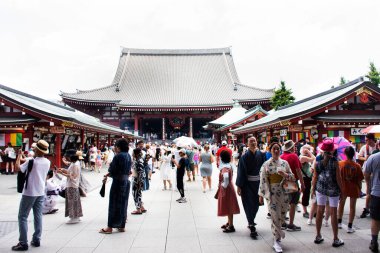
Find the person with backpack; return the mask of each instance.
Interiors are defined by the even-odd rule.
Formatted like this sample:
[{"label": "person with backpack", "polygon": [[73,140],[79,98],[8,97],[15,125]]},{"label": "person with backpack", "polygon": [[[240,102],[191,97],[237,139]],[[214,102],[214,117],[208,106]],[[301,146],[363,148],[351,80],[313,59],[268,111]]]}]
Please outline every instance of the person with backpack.
[{"label": "person with backpack", "polygon": [[50,167],[50,161],[43,155],[48,154],[49,144],[43,140],[38,140],[35,150],[35,158],[31,159],[20,165],[21,155],[22,151],[20,149],[15,164],[16,169],[21,171],[22,173],[26,173],[25,178],[25,183],[22,192],[22,197],[20,203],[18,217],[19,232],[20,234],[18,244],[12,247],[12,251],[24,251],[28,250],[28,241],[27,237],[28,225],[28,217],[31,210],[33,208],[34,222],[34,232],[30,246],[39,247],[42,233],[42,219],[43,205],[45,194],[46,176]]}]

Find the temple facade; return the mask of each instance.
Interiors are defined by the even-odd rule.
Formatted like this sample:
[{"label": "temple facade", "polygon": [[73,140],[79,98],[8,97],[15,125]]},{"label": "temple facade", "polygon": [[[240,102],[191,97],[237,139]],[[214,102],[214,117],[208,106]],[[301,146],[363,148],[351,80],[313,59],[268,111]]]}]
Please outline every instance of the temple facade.
[{"label": "temple facade", "polygon": [[236,70],[230,48],[186,50],[160,50],[123,48],[120,55],[119,64],[111,84],[101,88],[90,90],[78,90],[74,93],[61,92],[63,102],[74,108],[99,118],[103,122],[116,126],[141,136],[148,140],[171,140],[179,136],[190,136],[200,140],[217,139],[221,136],[213,136],[213,130],[203,128],[207,123],[220,117],[237,102],[248,111],[258,105],[264,110],[270,110],[270,99],[274,94],[274,89],[262,89],[242,84],[239,79]]}]

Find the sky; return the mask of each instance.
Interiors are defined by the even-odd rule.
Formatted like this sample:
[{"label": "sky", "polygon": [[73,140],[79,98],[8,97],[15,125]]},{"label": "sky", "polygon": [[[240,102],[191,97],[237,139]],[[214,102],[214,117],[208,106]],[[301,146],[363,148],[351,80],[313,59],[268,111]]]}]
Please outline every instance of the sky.
[{"label": "sky", "polygon": [[111,84],[117,68],[121,47],[159,49],[187,49],[232,47],[232,53],[240,81],[244,84],[261,88],[273,88],[278,87],[283,80],[298,100],[328,89],[333,85],[338,85],[342,76],[348,80],[353,80],[368,73],[369,63],[373,61],[379,71],[380,67],[380,0],[321,0],[317,1],[293,0],[268,1],[244,0],[122,0],[118,1],[78,0],[1,0],[0,5],[0,84],[8,86],[50,100],[60,100],[60,91],[69,92],[98,88]]}]

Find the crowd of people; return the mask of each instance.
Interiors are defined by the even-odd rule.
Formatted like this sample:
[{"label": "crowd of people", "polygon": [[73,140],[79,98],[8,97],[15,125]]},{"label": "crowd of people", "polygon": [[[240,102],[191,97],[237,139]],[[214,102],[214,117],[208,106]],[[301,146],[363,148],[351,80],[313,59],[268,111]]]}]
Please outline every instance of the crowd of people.
[{"label": "crowd of people", "polygon": [[[187,202],[183,181],[194,182],[199,174],[202,178],[201,192],[212,191],[213,163],[217,166],[219,175],[215,197],[217,201],[217,216],[227,216],[227,222],[221,226],[224,233],[235,232],[233,217],[240,213],[238,197],[241,197],[251,239],[257,239],[259,233],[256,228],[256,215],[260,207],[266,203],[267,218],[271,220],[271,229],[273,237],[273,249],[277,252],[283,252],[282,243],[286,235],[284,231],[295,232],[303,230],[300,225],[295,224],[295,216],[299,205],[308,226],[312,224],[315,217],[316,233],[314,243],[319,244],[325,241],[321,231],[322,225],[329,226],[328,220],[330,219],[333,236],[332,246],[337,248],[345,244],[339,237],[339,231],[343,228],[342,221],[346,199],[350,197],[350,203],[347,233],[354,233],[355,229],[353,225],[357,199],[366,196],[366,204],[360,217],[364,218],[370,215],[372,220],[370,249],[374,252],[378,252],[378,235],[380,227],[380,160],[379,143],[372,134],[367,134],[365,143],[358,153],[352,145],[344,146],[344,156],[339,155],[333,139],[325,138],[317,147],[310,143],[296,143],[291,140],[281,143],[277,137],[272,137],[266,147],[257,142],[255,137],[249,136],[246,147],[231,149],[226,141],[222,141],[221,146],[206,144],[195,146],[190,145],[180,146],[139,141],[135,144],[123,139],[118,140],[112,147],[103,147],[98,150],[93,146],[80,150],[68,150],[63,161],[66,167],[49,170],[51,164],[44,156],[48,151],[48,144],[41,140],[33,146],[33,156],[23,157],[20,152],[15,161],[15,168],[30,175],[25,184],[20,204],[19,219],[20,236],[18,244],[11,249],[18,251],[28,249],[27,230],[27,217],[33,208],[35,232],[30,245],[36,247],[40,246],[42,226],[42,214],[55,213],[56,198],[60,195],[65,196],[65,216],[70,218],[67,223],[72,224],[80,222],[83,215],[80,197],[85,195],[89,186],[81,172],[82,168],[98,172],[102,166],[108,166],[108,173],[104,175],[103,183],[112,180],[109,195],[108,220],[107,226],[100,229],[98,233],[111,234],[115,230],[124,233],[127,217],[128,201],[131,187],[135,208],[130,215],[141,215],[147,212],[143,200],[143,192],[149,190],[151,177],[158,169],[163,184],[162,191],[171,190],[175,184],[179,195],[176,201],[180,204]],[[56,183],[65,178],[65,188]],[[366,181],[367,188],[362,192],[362,180]],[[31,160],[33,169],[28,169]],[[236,181],[232,180],[236,171]]]}]

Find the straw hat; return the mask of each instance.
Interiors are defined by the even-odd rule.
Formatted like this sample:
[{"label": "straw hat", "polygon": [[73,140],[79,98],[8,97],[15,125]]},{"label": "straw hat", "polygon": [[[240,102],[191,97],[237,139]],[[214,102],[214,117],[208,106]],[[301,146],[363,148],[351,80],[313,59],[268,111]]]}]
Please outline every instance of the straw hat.
[{"label": "straw hat", "polygon": [[48,147],[49,149],[49,144],[44,140],[39,140],[36,145],[36,149],[43,153],[44,154],[48,154],[49,152]]},{"label": "straw hat", "polygon": [[289,140],[285,142],[283,147],[282,148],[283,151],[286,152],[287,152],[294,147],[295,143],[291,140]]}]

